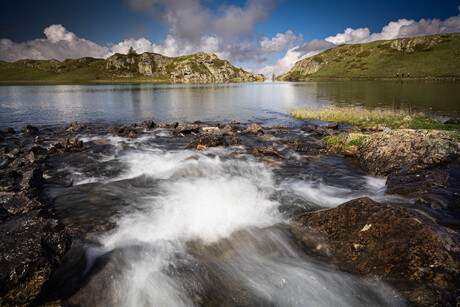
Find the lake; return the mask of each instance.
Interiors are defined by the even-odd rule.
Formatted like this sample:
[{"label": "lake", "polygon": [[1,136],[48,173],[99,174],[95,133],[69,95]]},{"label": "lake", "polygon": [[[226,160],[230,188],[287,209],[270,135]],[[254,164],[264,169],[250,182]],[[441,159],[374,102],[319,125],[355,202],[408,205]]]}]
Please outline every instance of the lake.
[{"label": "lake", "polygon": [[268,125],[277,124],[295,125],[298,121],[292,119],[287,113],[291,108],[318,105],[336,104],[343,105],[357,105],[370,107],[401,108],[413,111],[424,111],[436,117],[446,117],[460,116],[460,84],[412,81],[408,82],[380,81],[382,82],[348,82],[294,83],[276,82],[229,84],[199,85],[73,85],[47,86],[0,86],[0,126],[18,128],[25,123],[36,125],[62,125],[74,121],[85,123],[129,123],[152,119],[156,122],[191,122],[198,120],[209,122],[219,122],[237,120],[241,122],[256,122]]}]

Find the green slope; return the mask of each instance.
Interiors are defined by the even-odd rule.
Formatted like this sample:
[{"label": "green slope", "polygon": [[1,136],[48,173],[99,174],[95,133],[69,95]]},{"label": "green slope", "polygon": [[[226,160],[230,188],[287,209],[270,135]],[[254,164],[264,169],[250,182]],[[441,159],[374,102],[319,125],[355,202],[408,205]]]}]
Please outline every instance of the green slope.
[{"label": "green slope", "polygon": [[288,73],[277,78],[281,81],[294,81],[340,79],[385,79],[396,78],[396,72],[400,75],[404,74],[406,79],[408,71],[411,78],[460,78],[460,33],[453,34],[440,34],[422,37],[406,38],[384,41],[379,41],[363,44],[345,44],[332,48],[312,57],[298,61]]},{"label": "green slope", "polygon": [[0,84],[70,84],[115,83],[208,83],[264,81],[263,76],[250,73],[240,68],[232,66],[228,61],[219,59],[216,55],[199,52],[195,54],[178,57],[168,57],[158,54],[151,53],[135,54],[116,54],[106,59],[97,59],[88,57],[77,59],[68,59],[63,61],[51,60],[20,60],[12,63],[0,61]]}]

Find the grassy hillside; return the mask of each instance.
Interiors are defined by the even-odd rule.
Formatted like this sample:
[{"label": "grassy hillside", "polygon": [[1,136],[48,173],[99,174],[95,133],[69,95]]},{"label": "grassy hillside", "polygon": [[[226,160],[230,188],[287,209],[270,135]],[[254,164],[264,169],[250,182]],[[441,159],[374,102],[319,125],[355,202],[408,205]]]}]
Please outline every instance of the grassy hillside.
[{"label": "grassy hillside", "polygon": [[229,82],[241,82],[264,81],[263,76],[253,74],[231,65],[228,61],[219,59],[216,55],[199,52],[195,54],[178,57],[167,57],[159,54],[149,53],[127,55],[123,54],[116,54],[106,59],[97,59],[88,57],[77,59],[67,59],[63,61],[52,60],[20,60],[12,63],[0,61],[0,84],[66,84],[111,83],[206,83]]},{"label": "grassy hillside", "polygon": [[346,44],[335,47],[309,58],[298,61],[288,73],[277,78],[281,81],[294,81],[340,79],[385,79],[396,78],[396,72],[407,78],[407,73],[410,72],[410,78],[460,78],[460,33],[440,34],[422,37],[406,38],[384,41],[379,41],[363,44]]}]

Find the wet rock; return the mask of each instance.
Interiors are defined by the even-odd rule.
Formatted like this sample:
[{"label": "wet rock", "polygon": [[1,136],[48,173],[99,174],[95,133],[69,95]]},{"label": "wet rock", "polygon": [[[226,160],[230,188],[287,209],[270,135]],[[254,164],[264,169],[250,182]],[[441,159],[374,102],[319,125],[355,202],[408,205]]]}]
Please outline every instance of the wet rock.
[{"label": "wet rock", "polygon": [[321,139],[320,140],[312,138],[303,138],[305,139],[294,140],[290,140],[288,144],[289,148],[291,148],[297,151],[305,153],[309,155],[317,155],[323,152],[327,149],[327,145],[325,141]]},{"label": "wet rock", "polygon": [[173,130],[173,135],[176,136],[180,137],[191,134],[195,134],[198,133],[199,129],[199,126],[195,124],[178,124],[174,131]]},{"label": "wet rock", "polygon": [[258,125],[255,123],[254,123],[250,125],[242,132],[245,134],[247,134],[260,135],[265,133],[263,129]]},{"label": "wet rock", "polygon": [[444,122],[444,124],[451,125],[459,125],[460,123],[460,121],[456,118],[452,118],[448,119],[448,120]]},{"label": "wet rock", "polygon": [[54,154],[68,152],[77,152],[81,151],[84,147],[84,143],[77,137],[75,138],[64,138],[59,142],[55,142],[51,144],[50,145],[48,149],[50,153],[50,154]]},{"label": "wet rock", "polygon": [[67,125],[66,130],[66,131],[71,132],[77,132],[85,130],[87,128],[86,125],[82,124],[79,124],[75,121]]},{"label": "wet rock", "polygon": [[134,129],[138,127],[139,126],[135,123],[134,123],[130,125],[129,128]]},{"label": "wet rock", "polygon": [[9,127],[5,127],[7,128],[2,129],[2,132],[6,134],[15,134],[16,132],[13,128]]},{"label": "wet rock", "polygon": [[35,189],[39,189],[43,187],[43,172],[39,169],[37,168],[32,170],[24,172],[22,178],[20,185],[20,189],[23,190]]},{"label": "wet rock", "polygon": [[270,146],[268,147],[260,147],[254,148],[252,154],[255,156],[263,156],[274,157],[280,159],[285,160],[285,158],[274,146]]},{"label": "wet rock", "polygon": [[24,192],[19,193],[9,192],[0,192],[0,204],[1,208],[8,212],[9,214],[14,215],[25,212],[41,208],[43,207],[43,204],[33,198],[28,197]]},{"label": "wet rock", "polygon": [[309,124],[301,128],[302,131],[309,132],[315,131],[317,127],[316,125],[311,125]]},{"label": "wet rock", "polygon": [[61,259],[67,248],[69,239],[64,230],[57,220],[50,218],[46,211],[34,211],[14,216],[0,224],[0,306],[29,305],[37,296],[50,276],[53,269],[59,266]]},{"label": "wet rock", "polygon": [[169,127],[169,125],[165,123],[160,123],[155,126],[158,128],[165,128]]},{"label": "wet rock", "polygon": [[342,133],[337,129],[331,129],[325,126],[317,126],[314,133],[315,135],[323,137],[325,136],[329,136],[338,134]]},{"label": "wet rock", "polygon": [[444,132],[424,130],[394,130],[392,131],[375,133],[364,140],[360,149],[359,158],[362,168],[371,173],[377,175],[387,175],[394,171],[397,171],[410,164],[437,164],[455,160],[460,154],[460,146],[458,142],[449,139]]},{"label": "wet rock", "polygon": [[229,143],[230,146],[236,146],[242,144],[242,140],[238,137],[233,137]]},{"label": "wet rock", "polygon": [[[226,147],[229,145],[228,144],[225,139],[226,138],[213,136],[206,135],[202,135],[197,138],[188,144],[186,148],[197,148],[198,150],[198,146],[205,146],[206,148],[220,146]],[[203,147],[200,148],[203,149]]]},{"label": "wet rock", "polygon": [[337,122],[333,122],[329,123],[323,126],[326,128],[329,129],[338,129],[339,125],[339,123]]},{"label": "wet rock", "polygon": [[199,129],[200,133],[205,134],[215,135],[219,136],[230,135],[232,134],[232,127],[229,125],[223,125],[220,127],[202,127]]},{"label": "wet rock", "polygon": [[356,157],[358,155],[359,151],[358,147],[354,145],[343,148],[342,149],[342,154],[345,156]]},{"label": "wet rock", "polygon": [[118,136],[131,137],[135,137],[139,134],[138,133],[135,129],[129,128],[123,125],[119,126],[113,126],[110,131],[110,133],[120,135]]},{"label": "wet rock", "polygon": [[232,120],[231,123],[231,125],[238,125],[241,123],[235,120]]},{"label": "wet rock", "polygon": [[29,151],[30,152],[31,152],[38,155],[42,154],[46,154],[47,153],[47,149],[42,147],[37,144],[34,144]]},{"label": "wet rock", "polygon": [[39,131],[40,130],[36,127],[30,125],[26,125],[21,128],[21,132],[24,134],[34,135],[38,133]]},{"label": "wet rock", "polygon": [[8,151],[5,155],[8,157],[13,159],[17,157],[21,154],[21,151],[17,148],[15,148],[10,151]]},{"label": "wet rock", "polygon": [[306,246],[308,251],[320,257],[330,260],[343,269],[366,275],[376,275],[384,277],[398,287],[397,281],[404,280],[406,285],[411,287],[411,292],[422,287],[432,294],[428,296],[432,301],[420,301],[424,298],[410,296],[411,303],[418,305],[446,304],[446,300],[455,304],[455,299],[460,271],[460,237],[458,232],[438,225],[430,218],[416,211],[392,205],[377,203],[368,198],[361,198],[350,201],[332,209],[306,213],[298,216],[293,219],[295,223],[292,227],[293,234]]},{"label": "wet rock", "polygon": [[94,144],[103,144],[107,143],[111,141],[111,139],[105,139],[101,140],[95,140],[91,142]]},{"label": "wet rock", "polygon": [[435,209],[443,209],[448,210],[460,217],[460,162],[454,162],[446,165],[430,165],[426,166],[420,165],[410,165],[397,172],[392,173],[388,176],[386,184],[387,188],[384,194],[391,195],[398,195],[407,198],[415,198],[416,203],[424,205],[428,205]]},{"label": "wet rock", "polygon": [[141,123],[140,127],[146,129],[154,129],[156,127],[155,123],[151,120],[146,120]]},{"label": "wet rock", "polygon": [[34,140],[34,142],[39,144],[44,142],[44,138],[40,136],[36,136]]}]

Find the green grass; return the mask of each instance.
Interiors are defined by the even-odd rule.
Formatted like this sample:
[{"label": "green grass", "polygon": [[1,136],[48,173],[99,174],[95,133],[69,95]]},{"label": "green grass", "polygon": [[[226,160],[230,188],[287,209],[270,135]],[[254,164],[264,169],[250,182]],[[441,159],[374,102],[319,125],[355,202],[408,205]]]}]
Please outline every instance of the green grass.
[{"label": "green grass", "polygon": [[[349,45],[342,45],[332,48],[312,57],[304,59],[296,63],[291,72],[277,78],[278,80],[285,81],[328,80],[345,80],[392,79],[396,78],[396,72],[404,76],[407,81],[407,72],[411,73],[409,79],[435,78],[460,78],[460,33],[441,34],[417,38],[398,39],[404,42],[411,40],[418,43],[410,50],[398,50],[391,46],[396,44],[398,40],[384,41],[377,41],[365,44]],[[302,69],[302,64],[314,60],[323,65],[317,72],[307,75]]]},{"label": "green grass", "polygon": [[344,150],[351,146],[355,146],[359,149],[362,146],[363,142],[369,135],[364,134],[360,133],[343,133],[337,135],[327,136],[323,138],[328,146],[331,148],[338,150]]},{"label": "green grass", "polygon": [[301,119],[309,119],[345,123],[363,128],[371,128],[382,124],[391,129],[422,129],[445,130],[460,130],[460,125],[446,125],[430,117],[420,113],[414,114],[404,110],[393,110],[377,108],[371,109],[356,107],[339,107],[334,105],[322,108],[300,108],[292,109],[290,113],[293,117]]}]

